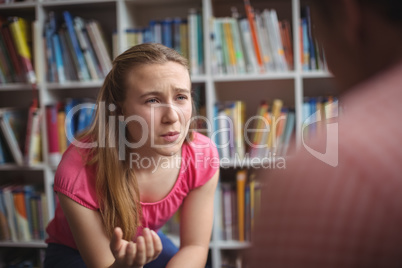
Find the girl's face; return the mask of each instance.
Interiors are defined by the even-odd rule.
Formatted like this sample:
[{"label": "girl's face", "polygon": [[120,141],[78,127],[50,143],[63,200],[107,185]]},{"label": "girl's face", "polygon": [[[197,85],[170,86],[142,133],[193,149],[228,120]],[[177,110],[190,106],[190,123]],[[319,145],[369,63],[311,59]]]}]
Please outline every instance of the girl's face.
[{"label": "girl's face", "polygon": [[127,91],[125,100],[123,104],[123,114],[127,122],[128,136],[128,141],[138,146],[133,151],[147,155],[152,155],[156,154],[164,156],[168,156],[179,153],[189,129],[189,123],[192,113],[191,84],[189,74],[185,67],[175,62],[169,62],[164,64],[155,64],[145,65],[133,68],[128,74],[127,83]]}]

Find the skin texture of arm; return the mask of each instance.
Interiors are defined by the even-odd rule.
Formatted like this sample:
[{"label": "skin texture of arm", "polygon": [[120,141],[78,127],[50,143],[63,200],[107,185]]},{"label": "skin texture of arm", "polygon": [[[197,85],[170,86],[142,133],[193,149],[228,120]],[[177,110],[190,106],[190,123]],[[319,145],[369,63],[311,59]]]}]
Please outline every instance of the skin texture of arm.
[{"label": "skin texture of arm", "polygon": [[58,194],[60,203],[64,213],[67,219],[75,241],[79,251],[87,267],[111,267],[115,268],[120,267],[141,267],[146,263],[153,260],[158,256],[162,249],[162,245],[160,239],[156,233],[146,228],[144,230],[144,236],[139,236],[136,243],[122,239],[122,233],[120,228],[115,228],[111,241],[106,235],[103,229],[103,225],[100,213],[97,211],[91,210],[82,206],[68,197],[62,194]]},{"label": "skin texture of arm", "polygon": [[168,264],[167,268],[180,267],[196,268],[197,267],[205,267],[208,252],[211,233],[212,229],[214,196],[219,176],[219,169],[209,181],[202,186],[191,191],[185,199],[182,206],[180,228],[181,245],[180,249]]}]

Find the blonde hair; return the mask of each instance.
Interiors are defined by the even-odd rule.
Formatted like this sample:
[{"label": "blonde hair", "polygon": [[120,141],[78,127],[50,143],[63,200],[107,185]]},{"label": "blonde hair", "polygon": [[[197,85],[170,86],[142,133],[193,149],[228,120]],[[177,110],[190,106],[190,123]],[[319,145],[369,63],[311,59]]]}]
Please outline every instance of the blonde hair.
[{"label": "blonde hair", "polygon": [[[80,139],[99,141],[101,137],[105,139],[105,146],[98,146],[92,149],[87,164],[97,164],[96,189],[100,207],[100,211],[102,218],[106,234],[111,238],[114,227],[118,226],[122,228],[124,239],[130,240],[136,235],[137,229],[141,224],[141,214],[140,197],[138,185],[134,172],[129,165],[129,161],[123,160],[119,160],[118,146],[111,146],[108,141],[114,141],[114,145],[118,144],[118,124],[115,124],[115,130],[109,132],[110,118],[115,118],[117,123],[118,116],[122,114],[122,105],[126,96],[127,73],[136,67],[149,64],[163,64],[169,62],[175,62],[183,66],[188,70],[188,61],[176,51],[160,44],[152,43],[148,43],[135,46],[129,49],[120,55],[113,61],[113,65],[111,70],[106,77],[98,96],[97,102],[98,108],[96,112],[94,122],[88,130],[80,136]],[[105,122],[102,126],[99,124],[100,114],[99,104],[103,102],[105,105],[104,114]],[[192,129],[195,125],[191,125],[186,140],[192,140]],[[114,104],[116,108],[112,111],[108,108],[110,104]],[[100,131],[104,131],[103,137]],[[193,103],[193,113],[195,112]],[[126,147],[126,155],[128,151]]]}]

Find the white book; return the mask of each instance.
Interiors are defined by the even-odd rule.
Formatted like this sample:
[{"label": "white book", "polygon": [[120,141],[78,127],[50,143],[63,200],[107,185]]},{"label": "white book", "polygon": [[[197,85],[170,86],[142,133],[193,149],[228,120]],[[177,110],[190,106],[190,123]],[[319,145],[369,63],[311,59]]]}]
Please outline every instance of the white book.
[{"label": "white book", "polygon": [[275,71],[275,65],[273,56],[272,41],[269,34],[268,33],[267,28],[263,20],[263,18],[261,14],[255,14],[257,33],[260,47],[261,49],[264,66],[267,71]]},{"label": "white book", "polygon": [[254,47],[252,43],[252,37],[251,35],[249,23],[247,19],[241,19],[240,22],[240,30],[244,45],[245,54],[247,55],[246,60],[247,58],[246,66],[247,72],[252,73],[257,73],[259,68],[258,65],[255,51]]},{"label": "white book", "polygon": [[11,126],[9,122],[9,116],[8,111],[0,111],[0,127],[4,135],[4,137],[8,145],[14,160],[18,165],[22,166],[24,163],[23,155]]},{"label": "white book", "polygon": [[98,80],[99,78],[97,73],[96,70],[95,64],[89,52],[89,44],[87,44],[86,40],[82,32],[82,28],[83,28],[85,23],[84,23],[82,19],[78,17],[74,17],[74,29],[76,33],[78,41],[79,44],[81,49],[90,74],[92,80]]},{"label": "white book", "polygon": [[236,59],[237,69],[238,73],[244,74],[246,71],[244,55],[243,56],[244,52],[242,45],[238,26],[238,22],[236,18],[231,18],[230,20],[232,32],[233,41],[236,54]]},{"label": "white book", "polygon": [[279,24],[277,14],[275,10],[272,10],[269,12],[273,29],[273,33],[275,41],[275,47],[276,51],[275,51],[278,57],[278,61],[279,67],[281,71],[286,71],[289,69],[287,65],[286,58],[285,58],[283,45],[280,33]]},{"label": "white book", "polygon": [[189,50],[190,70],[192,75],[196,75],[200,74],[198,58],[198,42],[197,38],[198,38],[197,32],[198,24],[197,14],[195,9],[190,9],[188,17],[188,24],[189,24],[188,28],[189,44]]}]

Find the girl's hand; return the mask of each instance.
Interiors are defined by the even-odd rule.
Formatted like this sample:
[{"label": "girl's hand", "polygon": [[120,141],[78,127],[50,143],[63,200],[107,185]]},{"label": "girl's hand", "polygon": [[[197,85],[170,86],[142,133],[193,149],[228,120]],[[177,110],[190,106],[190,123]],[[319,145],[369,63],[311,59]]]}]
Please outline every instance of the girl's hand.
[{"label": "girl's hand", "polygon": [[162,245],[161,241],[159,237],[154,231],[147,228],[143,228],[143,236],[139,236],[136,243],[131,241],[127,241],[122,238],[123,234],[121,228],[117,227],[114,230],[112,238],[110,244],[110,248],[115,258],[115,262],[113,267],[129,267],[136,268],[141,267],[147,263],[157,258],[162,250]]}]

